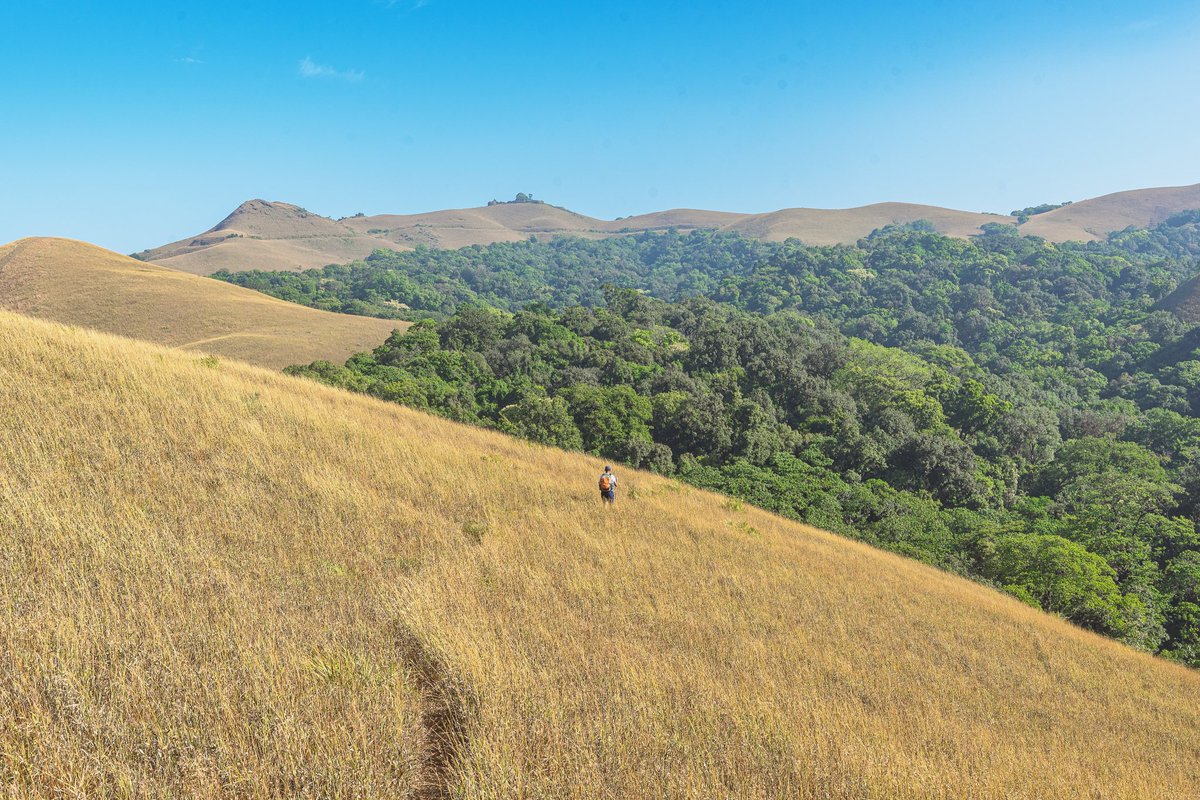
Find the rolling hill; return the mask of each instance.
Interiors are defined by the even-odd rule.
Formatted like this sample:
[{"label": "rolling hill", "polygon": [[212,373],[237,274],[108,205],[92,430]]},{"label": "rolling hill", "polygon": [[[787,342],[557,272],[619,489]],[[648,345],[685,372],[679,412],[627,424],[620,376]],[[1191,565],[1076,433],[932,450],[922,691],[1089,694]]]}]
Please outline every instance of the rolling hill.
[{"label": "rolling hill", "polygon": [[924,220],[931,222],[937,231],[948,236],[965,237],[980,233],[981,226],[989,223],[1012,224],[1016,220],[1006,216],[982,214],[908,203],[880,203],[857,208],[838,210],[806,209],[787,209],[767,214],[751,215],[721,228],[748,236],[774,241],[796,238],[808,244],[825,245],[854,242],[881,227]]},{"label": "rolling hill", "polygon": [[652,475],[625,472],[620,505],[606,514],[594,495],[595,459],[548,449],[234,362],[208,366],[194,355],[0,312],[0,721],[0,779],[15,796],[405,797],[1192,798],[1200,794],[1200,674],[1091,635],[982,586]]},{"label": "rolling hill", "polygon": [[[208,232],[137,254],[137,258],[205,276],[219,270],[302,270],[365,257],[378,248],[405,250],[419,246],[446,248],[520,240],[530,237],[568,235],[592,238],[674,228],[683,231],[709,227],[778,242],[793,237],[810,244],[852,243],[885,225],[927,220],[942,234],[959,237],[975,235],[985,223],[1016,224],[1015,217],[904,203],[882,203],[847,209],[791,208],[758,215],[678,208],[616,220],[600,220],[543,203],[504,203],[476,208],[403,215],[354,216],[335,221],[286,203],[250,200]],[[1079,202],[1029,219],[1020,230],[1055,241],[1092,240],[1131,225],[1150,225],[1177,211],[1200,207],[1200,185],[1124,192]]]},{"label": "rolling hill", "polygon": [[236,264],[255,264],[257,269],[274,270],[298,270],[330,263],[341,263],[364,257],[379,248],[394,248],[396,243],[370,235],[361,235],[347,226],[290,204],[252,200],[244,203],[213,228],[203,234],[138,254],[138,259],[205,276]]},{"label": "rolling hill", "polygon": [[1200,184],[1186,186],[1157,188],[1119,192],[1077,202],[1032,217],[1019,229],[1027,235],[1037,235],[1054,242],[1072,240],[1088,241],[1103,239],[1110,233],[1130,226],[1143,227],[1160,223],[1173,214],[1180,211],[1200,208]]},{"label": "rolling hill", "polygon": [[22,240],[0,247],[0,308],[38,317],[185,349],[194,349],[276,368],[320,358],[340,362],[353,353],[377,346],[392,330],[406,323],[319,311],[274,299],[253,291],[136,260],[85,243],[63,239],[41,238]]}]

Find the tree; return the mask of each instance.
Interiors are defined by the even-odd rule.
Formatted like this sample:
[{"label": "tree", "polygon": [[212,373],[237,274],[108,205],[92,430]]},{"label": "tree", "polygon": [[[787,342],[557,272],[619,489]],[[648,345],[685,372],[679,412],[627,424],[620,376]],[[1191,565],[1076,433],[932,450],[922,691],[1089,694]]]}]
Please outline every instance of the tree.
[{"label": "tree", "polygon": [[463,305],[454,316],[439,328],[442,345],[445,349],[483,351],[497,343],[501,338],[503,331],[503,320],[495,310],[481,306]]},{"label": "tree", "polygon": [[285,368],[284,373],[306,378],[351,391],[365,391],[371,382],[363,375],[346,367],[335,365],[328,361],[320,360],[304,366],[296,365]]},{"label": "tree", "polygon": [[1168,474],[1159,459],[1151,452],[1138,444],[1105,438],[1084,438],[1067,441],[1058,452],[1054,461],[1042,468],[1034,480],[1033,491],[1057,497],[1067,510],[1071,511],[1097,504],[1109,507],[1111,515],[1136,518],[1166,508],[1179,488],[1170,483]]},{"label": "tree", "polygon": [[1135,598],[1123,597],[1117,587],[1115,573],[1104,560],[1080,545],[1055,535],[1009,535],[997,540],[991,562],[984,567],[988,575],[999,584],[1021,587],[1046,610],[1061,614],[1076,624],[1117,637],[1125,634],[1130,626],[1129,616],[1132,606],[1141,605]]},{"label": "tree", "polygon": [[502,429],[509,433],[544,444],[570,450],[583,450],[583,439],[571,416],[567,402],[560,397],[550,398],[534,395],[524,396],[518,403],[506,407],[501,411]]},{"label": "tree", "polygon": [[1181,553],[1170,561],[1164,570],[1164,589],[1179,599],[1200,603],[1200,551],[1189,550]]},{"label": "tree", "polygon": [[569,406],[571,415],[582,436],[584,449],[592,453],[619,457],[630,450],[630,440],[639,440],[648,444],[653,442],[648,425],[651,415],[651,403],[628,386],[598,387],[577,384],[564,389],[561,394]]},{"label": "tree", "polygon": [[669,392],[654,396],[652,422],[655,439],[664,443],[674,452],[686,452],[701,456],[713,456],[719,461],[728,453],[732,443],[732,436],[724,404],[719,396],[711,392],[695,393]]},{"label": "tree", "polygon": [[929,491],[939,500],[952,505],[975,506],[985,501],[985,494],[976,477],[977,464],[975,456],[966,444],[950,436],[919,433],[902,445],[892,458],[892,466],[888,474],[896,484]]},{"label": "tree", "polygon": [[1170,636],[1170,645],[1164,651],[1164,655],[1195,667],[1200,667],[1200,605],[1194,602],[1182,601],[1168,611],[1166,626]]}]

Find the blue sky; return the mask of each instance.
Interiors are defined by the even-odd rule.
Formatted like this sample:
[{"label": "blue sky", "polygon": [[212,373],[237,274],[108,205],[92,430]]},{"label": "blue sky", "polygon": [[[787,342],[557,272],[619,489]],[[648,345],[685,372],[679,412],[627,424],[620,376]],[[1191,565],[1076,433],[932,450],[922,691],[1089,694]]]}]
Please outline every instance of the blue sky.
[{"label": "blue sky", "polygon": [[81,2],[25,0],[0,10],[0,242],[30,235],[64,235],[131,252],[200,232],[249,197],[285,200],[331,216],[472,206],[520,191],[606,219],[675,206],[759,212],[792,206],[841,207],[895,199],[992,212],[1140,187],[1200,182],[1200,4],[1193,2],[928,2],[552,3],[449,0],[340,0],[336,2]]}]

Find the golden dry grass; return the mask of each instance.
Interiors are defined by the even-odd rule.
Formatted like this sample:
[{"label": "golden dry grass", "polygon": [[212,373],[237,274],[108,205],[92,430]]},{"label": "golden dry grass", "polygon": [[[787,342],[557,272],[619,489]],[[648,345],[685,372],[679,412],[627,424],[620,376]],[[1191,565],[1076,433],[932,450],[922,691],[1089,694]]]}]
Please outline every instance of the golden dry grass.
[{"label": "golden dry grass", "polygon": [[511,204],[404,215],[380,215],[335,221],[309,214],[289,204],[249,201],[207,233],[148,251],[140,255],[152,262],[204,276],[223,268],[236,271],[246,269],[300,270],[364,257],[378,247],[407,251],[417,246],[449,248],[526,240],[530,235],[599,238],[644,230],[716,228],[774,241],[796,238],[811,244],[851,243],[885,225],[929,219],[941,233],[956,236],[975,235],[986,222],[1015,222],[1014,218],[899,203],[887,203],[846,210],[790,209],[764,214],[743,214],[678,208],[619,220],[601,220],[544,204]]},{"label": "golden dry grass", "polygon": [[380,797],[1195,798],[1200,791],[1200,675],[1079,630],[972,583],[654,476],[625,471],[620,504],[605,514],[594,495],[595,459],[554,451],[236,363],[210,365],[196,356],[0,313],[0,783],[12,797]]},{"label": "golden dry grass", "polygon": [[254,270],[298,272],[331,264],[340,264],[367,257],[377,249],[403,249],[388,241],[372,237],[315,237],[292,239],[261,239],[237,236],[202,238],[203,244],[181,247],[169,246],[140,256],[153,263],[196,275],[206,276],[223,269],[234,271]]},{"label": "golden dry grass", "polygon": [[395,328],[405,328],[408,323],[325,312],[278,300],[254,291],[143,262],[88,244],[64,239],[29,238],[0,247],[0,308],[169,346],[198,350],[276,368],[323,359],[340,363],[350,355],[379,345]]}]

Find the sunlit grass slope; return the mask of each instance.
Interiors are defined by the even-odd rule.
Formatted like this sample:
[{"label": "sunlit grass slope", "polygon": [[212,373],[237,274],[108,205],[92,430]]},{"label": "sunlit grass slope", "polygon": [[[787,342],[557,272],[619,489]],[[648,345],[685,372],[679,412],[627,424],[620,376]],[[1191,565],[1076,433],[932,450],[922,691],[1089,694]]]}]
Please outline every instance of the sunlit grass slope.
[{"label": "sunlit grass slope", "polygon": [[0,246],[0,308],[180,348],[201,350],[275,368],[322,359],[343,362],[349,355],[378,345],[397,327],[405,327],[407,323],[326,312],[289,303],[250,290],[136,260],[93,245],[65,239],[31,238]]},{"label": "sunlit grass slope", "polygon": [[977,585],[656,477],[626,471],[620,506],[606,514],[595,497],[597,463],[268,372],[0,313],[0,783],[11,796],[392,797],[1195,798],[1200,790],[1200,675],[1076,629]]}]

